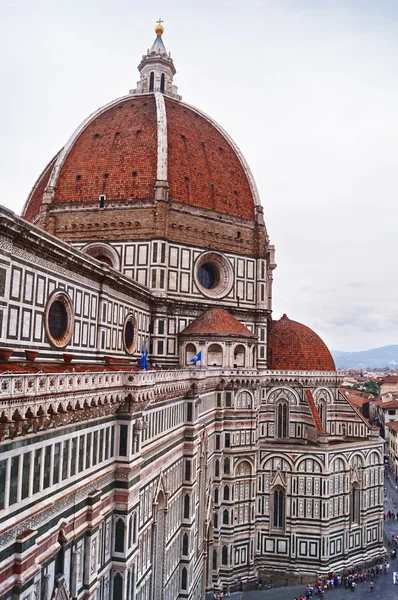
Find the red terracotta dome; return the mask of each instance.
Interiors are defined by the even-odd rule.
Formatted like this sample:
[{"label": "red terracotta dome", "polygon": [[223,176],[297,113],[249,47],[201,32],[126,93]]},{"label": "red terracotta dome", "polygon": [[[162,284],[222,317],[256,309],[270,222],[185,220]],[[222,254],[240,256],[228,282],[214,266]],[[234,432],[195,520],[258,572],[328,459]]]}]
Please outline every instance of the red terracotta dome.
[{"label": "red terracotta dome", "polygon": [[323,341],[316,333],[306,326],[290,319],[285,315],[278,321],[273,321],[270,325],[268,335],[267,358],[267,363],[268,369],[275,370],[333,371],[337,370],[336,369],[332,356],[326,345]]},{"label": "red terracotta dome", "polygon": [[226,310],[216,307],[207,310],[198,317],[180,333],[181,336],[190,335],[188,336],[203,335],[213,336],[211,335],[255,337],[253,333],[244,325]]},{"label": "red terracotta dome", "polygon": [[167,180],[169,185],[169,199],[193,206],[248,219],[254,219],[254,205],[259,202],[254,182],[246,163],[239,150],[225,132],[206,115],[182,102],[161,94],[152,93],[123,97],[98,110],[81,125],[65,146],[46,168],[36,183],[25,205],[22,216],[31,221],[38,212],[43,201],[43,194],[47,193],[46,201],[55,205],[63,203],[98,203],[100,194],[106,195],[106,201],[143,200],[153,198],[156,180]]}]

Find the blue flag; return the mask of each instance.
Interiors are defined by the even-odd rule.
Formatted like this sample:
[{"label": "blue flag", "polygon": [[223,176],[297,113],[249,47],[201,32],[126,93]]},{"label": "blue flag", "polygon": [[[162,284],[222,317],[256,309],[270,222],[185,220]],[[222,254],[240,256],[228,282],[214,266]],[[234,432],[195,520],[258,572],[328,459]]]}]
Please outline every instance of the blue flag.
[{"label": "blue flag", "polygon": [[188,362],[193,363],[196,365],[196,362],[201,361],[202,355],[201,356],[201,351],[200,351]]},{"label": "blue flag", "polygon": [[139,365],[142,369],[148,370],[148,350],[144,350],[144,348],[142,348],[142,352]]}]

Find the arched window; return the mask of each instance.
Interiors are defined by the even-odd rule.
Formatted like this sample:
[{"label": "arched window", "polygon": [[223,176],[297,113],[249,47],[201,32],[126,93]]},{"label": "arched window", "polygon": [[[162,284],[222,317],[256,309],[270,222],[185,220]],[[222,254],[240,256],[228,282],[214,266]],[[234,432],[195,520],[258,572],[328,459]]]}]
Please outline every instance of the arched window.
[{"label": "arched window", "polygon": [[354,523],[359,523],[360,519],[360,492],[358,484],[354,483],[352,487],[351,496],[351,521]]},{"label": "arched window", "polygon": [[240,367],[244,367],[245,365],[245,347],[242,345],[237,345],[234,350],[234,368]]},{"label": "arched window", "polygon": [[280,528],[280,529],[284,527],[284,515],[285,495],[284,491],[279,488],[274,490],[273,495],[273,527],[276,528]]},{"label": "arched window", "polygon": [[160,86],[160,90],[163,94],[165,90],[165,77],[164,73],[162,73],[161,78]]},{"label": "arched window", "polygon": [[186,518],[186,519],[190,517],[190,498],[188,494],[185,494],[184,499],[184,518]]},{"label": "arched window", "polygon": [[217,550],[215,549],[213,549],[212,564],[212,566],[213,570],[217,570]]},{"label": "arched window", "polygon": [[213,521],[214,529],[217,529],[218,527],[218,513],[216,512],[214,512],[213,517]]},{"label": "arched window", "polygon": [[217,488],[215,488],[214,497],[214,503],[217,504],[218,504],[219,500],[219,489]]},{"label": "arched window", "polygon": [[128,548],[131,548],[132,544],[133,526],[133,516],[131,516],[129,520],[128,539]]},{"label": "arched window", "polygon": [[134,545],[136,543],[137,535],[137,513],[134,513],[133,526],[133,538],[132,540]]},{"label": "arched window", "polygon": [[152,92],[154,91],[154,72],[151,72],[150,74],[150,78],[149,91]]},{"label": "arched window", "polygon": [[182,551],[183,555],[188,555],[188,535],[186,532],[183,536],[183,547]]},{"label": "arched window", "polygon": [[181,589],[186,590],[187,588],[187,570],[185,567],[182,569],[181,582]]},{"label": "arched window", "polygon": [[121,518],[116,521],[115,532],[115,552],[124,552],[124,546],[125,526],[124,522]]},{"label": "arched window", "polygon": [[222,563],[223,565],[227,565],[228,563],[228,549],[226,545],[225,544],[222,548]]},{"label": "arched window", "polygon": [[229,521],[229,513],[227,509],[224,509],[223,514],[223,524],[228,525]]},{"label": "arched window", "polygon": [[123,581],[122,576],[118,573],[117,573],[114,578],[113,583],[113,600],[120,600],[121,597],[122,599],[123,591]]},{"label": "arched window", "polygon": [[251,394],[247,391],[242,391],[237,395],[236,400],[236,408],[239,409],[244,409],[248,408],[248,409],[252,408],[252,398]]},{"label": "arched window", "polygon": [[208,349],[207,354],[207,365],[212,367],[217,366],[223,366],[223,352],[222,347],[218,344],[211,344]]},{"label": "arched window", "polygon": [[220,473],[220,465],[219,460],[216,460],[215,463],[215,477],[219,477]]},{"label": "arched window", "polygon": [[192,343],[188,343],[185,350],[185,363],[186,365],[193,364],[194,363],[190,363],[191,359],[195,357],[197,353],[196,350],[196,346]]},{"label": "arched window", "polygon": [[277,438],[288,438],[288,406],[286,402],[279,402],[276,407],[277,414],[276,415],[276,422],[277,420],[276,426]]},{"label": "arched window", "polygon": [[226,474],[230,474],[230,460],[227,456],[224,461],[224,473]]},{"label": "arched window", "polygon": [[224,488],[224,500],[229,500],[230,498],[230,489],[229,485],[226,485]]},{"label": "arched window", "polygon": [[318,404],[318,408],[319,416],[323,427],[326,431],[327,417],[327,411],[326,404],[324,400],[320,400]]}]

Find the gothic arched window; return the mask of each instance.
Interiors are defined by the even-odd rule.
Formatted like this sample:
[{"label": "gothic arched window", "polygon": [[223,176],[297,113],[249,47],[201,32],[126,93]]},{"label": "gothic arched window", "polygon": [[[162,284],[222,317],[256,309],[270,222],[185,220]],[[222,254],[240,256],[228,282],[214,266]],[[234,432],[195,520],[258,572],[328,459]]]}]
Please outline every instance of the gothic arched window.
[{"label": "gothic arched window", "polygon": [[224,473],[226,474],[230,474],[230,460],[227,456],[224,461]]},{"label": "gothic arched window", "polygon": [[321,422],[324,429],[326,430],[326,426],[327,420],[326,415],[327,417],[327,409],[326,404],[324,400],[321,400],[318,405],[318,411]]},{"label": "gothic arched window", "polygon": [[215,488],[214,497],[214,503],[217,504],[218,504],[219,500],[219,489],[217,488]]},{"label": "gothic arched window", "polygon": [[164,73],[162,73],[161,78],[160,86],[160,90],[163,94],[165,90],[165,77]]},{"label": "gothic arched window", "polygon": [[219,477],[220,471],[220,465],[219,460],[216,460],[215,463],[215,477]]},{"label": "gothic arched window", "polygon": [[187,588],[187,570],[185,567],[182,570],[181,583],[181,589],[186,590]]},{"label": "gothic arched window", "polygon": [[190,498],[188,494],[185,494],[184,499],[184,518],[189,518],[190,514]]},{"label": "gothic arched window", "polygon": [[213,517],[213,521],[214,529],[217,529],[218,527],[218,513],[216,512],[214,512]]},{"label": "gothic arched window", "polygon": [[150,78],[149,91],[152,92],[154,91],[154,72],[151,72],[150,74]]},{"label": "gothic arched window", "polygon": [[359,523],[360,519],[360,494],[359,485],[355,482],[352,487],[351,496],[351,521],[354,523]]},{"label": "gothic arched window", "polygon": [[224,488],[224,500],[227,500],[227,502],[230,498],[230,489],[229,485],[226,485]]},{"label": "gothic arched window", "polygon": [[125,526],[124,522],[122,519],[118,519],[116,523],[115,530],[115,552],[124,552],[124,546]]},{"label": "gothic arched window", "polygon": [[212,566],[213,570],[217,570],[217,550],[215,549],[213,549],[212,564]]},{"label": "gothic arched window", "polygon": [[136,543],[137,535],[137,513],[134,513],[133,526],[133,530],[132,539],[134,545]]},{"label": "gothic arched window", "polygon": [[186,532],[183,536],[183,549],[182,551],[183,555],[188,555],[188,535]]},{"label": "gothic arched window", "polygon": [[228,563],[228,549],[226,545],[225,544],[222,548],[222,563],[223,565],[227,565]]},{"label": "gothic arched window", "polygon": [[286,402],[279,402],[276,407],[276,430],[278,438],[288,438],[288,406]]},{"label": "gothic arched window", "polygon": [[274,490],[273,495],[273,527],[280,529],[284,527],[284,521],[285,495],[284,491],[280,488]]},{"label": "gothic arched window", "polygon": [[223,512],[223,524],[224,524],[228,525],[229,521],[229,513],[227,509],[226,508]]},{"label": "gothic arched window", "polygon": [[128,539],[128,548],[131,548],[132,544],[133,525],[133,516],[131,516],[129,520]]},{"label": "gothic arched window", "polygon": [[113,600],[118,600],[122,598],[123,592],[123,581],[122,576],[118,573],[117,573],[114,578],[113,583]]}]

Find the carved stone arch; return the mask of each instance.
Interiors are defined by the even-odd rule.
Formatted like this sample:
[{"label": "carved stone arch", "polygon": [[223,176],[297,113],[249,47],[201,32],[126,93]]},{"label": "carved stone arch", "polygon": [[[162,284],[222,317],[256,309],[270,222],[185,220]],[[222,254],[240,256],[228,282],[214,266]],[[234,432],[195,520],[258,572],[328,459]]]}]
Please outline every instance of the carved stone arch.
[{"label": "carved stone arch", "polygon": [[348,462],[346,457],[342,454],[337,454],[339,455],[335,455],[330,462],[329,467],[330,471],[334,471],[334,464],[337,460],[342,461],[344,467],[344,471],[346,471],[348,468]]},{"label": "carved stone arch", "polygon": [[296,391],[288,387],[280,387],[275,389],[271,389],[267,394],[265,402],[269,404],[275,404],[279,400],[286,399],[290,405],[298,405],[300,401],[299,397]]},{"label": "carved stone arch", "polygon": [[101,242],[96,242],[87,245],[81,250],[86,254],[101,261],[115,269],[120,271],[120,258],[118,254],[114,248],[108,244]]},{"label": "carved stone arch", "polygon": [[316,405],[322,399],[326,400],[327,404],[329,404],[333,403],[333,396],[330,390],[323,386],[315,389],[313,393],[314,401],[315,399]]},{"label": "carved stone arch", "polygon": [[[265,470],[276,471],[279,467],[283,472],[288,471],[294,471],[294,462],[290,457],[285,454],[282,456],[279,454],[274,453],[263,458],[262,460],[261,465],[261,470]],[[284,464],[284,462],[287,466],[287,469]]]},{"label": "carved stone arch", "polygon": [[20,409],[16,409],[13,414],[12,416],[12,420],[14,421],[18,421],[23,420],[23,418],[19,410]]},{"label": "carved stone arch", "polygon": [[[376,466],[381,466],[383,463],[383,461],[380,454],[377,450],[373,450],[371,451],[370,451],[366,459],[366,463],[367,465]],[[375,459],[372,458],[375,457]]]},{"label": "carved stone arch", "polygon": [[[252,476],[254,471],[254,465],[253,460],[249,457],[245,457],[238,460],[234,467],[234,470],[235,476],[243,475],[248,476]],[[246,472],[242,473],[241,474],[242,469]]]},{"label": "carved stone arch", "polygon": [[[300,458],[296,463],[295,468],[296,472],[300,472],[300,469],[301,465],[304,465],[304,472],[322,473],[324,469],[325,465],[324,464],[319,458],[314,456],[315,455],[308,455],[310,456],[300,457]],[[308,461],[311,461],[316,464],[319,468],[319,471],[318,471],[314,469],[314,471],[308,471],[307,467],[308,466],[304,464]]]},{"label": "carved stone arch", "polygon": [[[34,414],[31,407],[28,407],[25,413],[25,419],[30,419],[34,418]],[[1,423],[1,419],[0,417],[0,421]],[[4,414],[3,412],[2,414]]]},{"label": "carved stone arch", "polygon": [[362,453],[358,452],[354,452],[351,456],[349,462],[351,468],[355,467],[358,468],[363,468],[365,465],[365,458]]},{"label": "carved stone arch", "polygon": [[240,408],[244,408],[242,409],[248,408],[252,409],[255,405],[255,399],[252,391],[248,389],[243,388],[235,395],[235,408],[239,409]]}]

